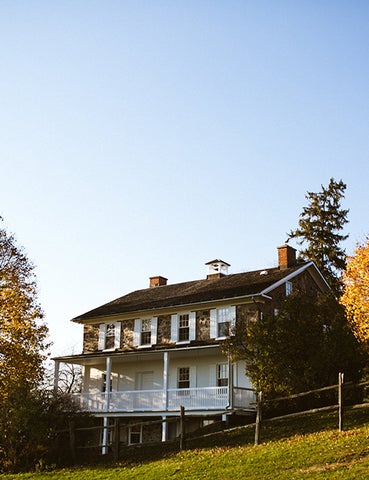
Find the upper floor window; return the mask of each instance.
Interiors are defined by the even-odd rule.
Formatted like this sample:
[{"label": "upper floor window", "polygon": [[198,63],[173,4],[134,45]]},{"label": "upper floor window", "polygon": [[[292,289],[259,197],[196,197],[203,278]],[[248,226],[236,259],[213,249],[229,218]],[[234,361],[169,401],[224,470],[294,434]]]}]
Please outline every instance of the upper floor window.
[{"label": "upper floor window", "polygon": [[171,316],[171,340],[177,343],[184,342],[189,342],[196,339],[196,312],[189,312],[187,313],[175,314]]},{"label": "upper floor window", "polygon": [[143,345],[151,344],[151,319],[146,319],[141,321],[141,340],[140,344]]},{"label": "upper floor window", "polygon": [[292,292],[292,283],[288,281],[287,281],[285,285],[286,292],[286,296],[290,295]]},{"label": "upper floor window", "polygon": [[136,319],[134,326],[134,346],[150,346],[157,343],[157,317],[151,317],[153,318],[141,319]]},{"label": "upper floor window", "polygon": [[231,334],[235,324],[236,316],[236,309],[234,305],[229,307],[223,307],[216,309],[210,310],[210,338],[224,338]]},{"label": "upper floor window", "polygon": [[112,350],[120,348],[121,322],[116,322],[114,323],[105,324],[100,324],[99,331],[98,350]]}]

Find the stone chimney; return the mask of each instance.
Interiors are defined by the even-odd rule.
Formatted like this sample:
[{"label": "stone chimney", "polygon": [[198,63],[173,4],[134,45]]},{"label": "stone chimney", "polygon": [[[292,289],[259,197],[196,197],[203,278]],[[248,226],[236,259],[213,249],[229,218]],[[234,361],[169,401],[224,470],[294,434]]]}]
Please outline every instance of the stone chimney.
[{"label": "stone chimney", "polygon": [[220,278],[227,275],[228,273],[228,267],[231,265],[219,259],[215,259],[205,264],[207,267],[207,279],[214,278]]},{"label": "stone chimney", "polygon": [[283,245],[276,248],[278,248],[278,265],[280,269],[285,269],[293,266],[296,265],[296,249],[286,244]]},{"label": "stone chimney", "polygon": [[156,276],[154,277],[150,277],[150,288],[151,288],[168,285],[167,284],[167,278],[160,276]]}]

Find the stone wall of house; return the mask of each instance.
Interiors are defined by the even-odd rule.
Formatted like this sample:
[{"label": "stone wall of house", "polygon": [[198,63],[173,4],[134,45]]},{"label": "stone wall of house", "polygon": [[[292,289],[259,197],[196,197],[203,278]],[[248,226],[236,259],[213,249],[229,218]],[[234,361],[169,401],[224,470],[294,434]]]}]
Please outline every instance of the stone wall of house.
[{"label": "stone wall of house", "polygon": [[164,316],[159,316],[158,319],[157,339],[157,343],[162,344],[166,344],[171,343],[171,315],[166,315]]},{"label": "stone wall of house", "polygon": [[202,310],[196,312],[196,339],[199,341],[205,341],[210,340],[210,310]]},{"label": "stone wall of house", "polygon": [[99,326],[100,325],[84,325],[83,351],[83,353],[85,353],[94,352],[98,350]]},{"label": "stone wall of house", "polygon": [[243,324],[252,321],[256,321],[259,317],[259,310],[258,305],[254,304],[248,304],[238,305],[236,308],[236,315],[237,321],[242,323],[240,324]]},{"label": "stone wall of house", "polygon": [[125,348],[126,347],[133,347],[134,339],[134,319],[129,319],[131,320],[125,320],[121,321],[121,347]]}]

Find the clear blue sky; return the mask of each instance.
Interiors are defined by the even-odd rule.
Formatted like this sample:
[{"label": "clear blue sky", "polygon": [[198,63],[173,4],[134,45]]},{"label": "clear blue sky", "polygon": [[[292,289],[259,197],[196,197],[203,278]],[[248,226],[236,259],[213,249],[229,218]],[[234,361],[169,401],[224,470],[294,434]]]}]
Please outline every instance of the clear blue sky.
[{"label": "clear blue sky", "polygon": [[35,264],[41,300],[54,344],[53,355],[81,351],[82,329],[69,322],[71,318],[135,289],[148,287],[148,277],[162,274],[172,283],[205,277],[205,262],[219,257],[231,264],[231,273],[273,266],[277,260],[277,247],[285,241],[287,231],[296,227],[308,191],[317,191],[333,177],[348,184],[343,206],[350,209],[346,250],[351,253],[356,242],[362,240],[369,231],[369,3],[365,1],[231,1],[139,1],[31,1],[4,0],[0,2],[0,214]]}]

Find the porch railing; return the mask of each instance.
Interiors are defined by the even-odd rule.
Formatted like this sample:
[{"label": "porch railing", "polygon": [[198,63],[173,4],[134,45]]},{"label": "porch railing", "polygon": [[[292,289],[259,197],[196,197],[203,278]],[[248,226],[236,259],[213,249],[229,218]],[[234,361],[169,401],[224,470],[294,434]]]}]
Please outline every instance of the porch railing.
[{"label": "porch railing", "polygon": [[[179,410],[180,406],[184,406],[187,410],[207,410],[226,409],[229,405],[229,398],[228,387],[210,387],[179,389],[169,389],[166,396],[164,390],[142,390],[88,393],[75,394],[75,398],[82,409],[92,412],[134,412],[151,411],[155,412],[164,411],[175,411]],[[233,388],[233,406],[237,408],[253,408],[253,402],[255,402],[255,395],[253,390],[242,388]]]}]

